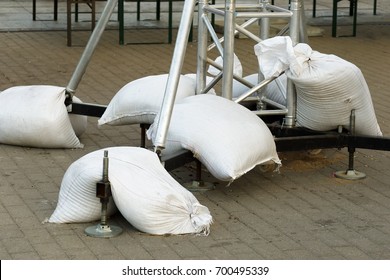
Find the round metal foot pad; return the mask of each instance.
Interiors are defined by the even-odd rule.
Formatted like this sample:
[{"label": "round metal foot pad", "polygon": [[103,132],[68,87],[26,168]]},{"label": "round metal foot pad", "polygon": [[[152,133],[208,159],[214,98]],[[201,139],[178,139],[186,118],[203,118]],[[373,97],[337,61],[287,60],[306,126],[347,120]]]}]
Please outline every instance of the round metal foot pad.
[{"label": "round metal foot pad", "polygon": [[353,170],[348,170],[346,171],[338,171],[334,173],[335,177],[348,180],[358,180],[366,178],[366,174]]},{"label": "round metal foot pad", "polygon": [[115,237],[121,234],[123,230],[120,227],[113,225],[114,226],[104,225],[99,224],[95,226],[91,226],[85,229],[85,233],[89,236],[93,237],[108,238]]},{"label": "round metal foot pad", "polygon": [[184,183],[183,186],[188,190],[192,192],[197,192],[204,191],[213,190],[215,189],[215,185],[211,183],[207,182],[199,181],[191,181],[193,182]]}]

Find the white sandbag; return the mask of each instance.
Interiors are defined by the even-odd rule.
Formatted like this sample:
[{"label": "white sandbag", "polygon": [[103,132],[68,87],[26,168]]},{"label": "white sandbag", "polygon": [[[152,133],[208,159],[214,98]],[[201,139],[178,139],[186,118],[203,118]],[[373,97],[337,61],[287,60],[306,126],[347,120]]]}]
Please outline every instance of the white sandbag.
[{"label": "white sandbag", "polygon": [[[79,137],[86,131],[87,125],[87,116],[74,114],[69,114],[69,118],[73,129],[77,137]],[[78,97],[74,96],[73,97],[73,101],[77,103],[82,103],[82,102]]]},{"label": "white sandbag", "polygon": [[[313,50],[306,44],[299,44],[292,48],[291,38],[283,36],[283,39],[268,39],[264,47],[260,42],[255,48],[259,59],[260,67],[267,75],[273,76],[286,68],[286,76],[294,82],[297,92],[297,125],[305,127],[313,130],[322,131],[334,130],[340,125],[349,130],[351,110],[355,110],[356,121],[354,133],[358,134],[378,136],[382,135],[376,117],[369,89],[361,71],[357,66],[334,55],[323,54]],[[266,70],[269,65],[278,65],[283,68],[278,69]],[[277,50],[272,53],[272,46]]]},{"label": "white sandbag", "polygon": [[[173,109],[172,116],[166,140],[166,149],[170,149],[171,144],[176,147],[179,143],[182,148],[189,150],[198,158],[214,177],[221,180],[230,182],[243,175],[257,165],[270,161],[280,164],[273,137],[265,123],[248,109],[234,102],[218,96],[204,94],[185,98],[176,104]],[[153,123],[147,133],[149,139],[154,140],[157,129],[157,123]]]},{"label": "white sandbag", "polygon": [[[112,125],[118,125],[141,124],[139,123],[150,124],[153,122],[156,115],[160,110],[164,96],[168,74],[149,76],[132,81],[119,90],[110,102],[101,118],[97,121],[99,125],[107,124]],[[195,94],[195,87],[192,79],[182,76],[181,74],[176,95],[176,100]]]},{"label": "white sandbag", "polygon": [[[241,62],[237,56],[238,55],[234,54],[233,67],[233,74],[238,76],[241,77],[242,77],[243,73],[243,68]],[[215,67],[211,65],[210,65],[208,69],[208,73],[211,75],[216,76],[222,71]],[[223,69],[223,58],[220,56],[216,58],[214,62],[221,66]]]},{"label": "white sandbag", "polygon": [[[286,105],[287,80],[286,74],[283,74],[271,82],[263,88],[263,96],[282,105]],[[249,88],[236,80],[233,80],[233,88],[232,90],[233,98],[237,98],[249,90]],[[243,78],[254,85],[258,85],[258,73],[254,73]],[[258,95],[255,92],[253,95],[254,96]]]},{"label": "white sandbag", "polygon": [[163,167],[155,153],[141,148],[132,148],[131,160],[127,160],[114,171],[111,171],[110,179],[113,185],[113,195],[115,203],[122,214],[132,225],[141,231],[152,234],[162,235],[163,234],[185,234],[189,233],[208,234],[212,220],[210,213],[207,207],[200,204],[193,194],[176,182],[173,178]]},{"label": "white sandbag", "polygon": [[[62,208],[62,216],[66,212],[68,217],[75,217],[83,213],[91,218],[98,218],[94,184],[101,178],[102,166],[102,161],[104,154],[104,150],[108,150],[109,164],[109,177],[114,202],[121,213],[134,227],[141,231],[151,234],[182,234],[193,233],[208,234],[212,218],[208,209],[204,206],[187,190],[174,180],[171,176],[163,167],[157,155],[147,149],[132,147],[112,147],[93,152],[76,161],[68,170],[73,176],[73,180],[78,184],[67,190],[61,187],[59,205],[61,200],[61,192],[68,196],[68,201],[64,201],[61,205],[66,205],[66,210]],[[53,221],[55,212],[48,222]],[[72,199],[74,205],[70,204]],[[64,177],[64,180],[71,177]]]},{"label": "white sandbag", "polygon": [[70,122],[67,110],[64,104],[65,98],[65,88],[61,87],[41,85],[34,85],[32,86],[16,86],[3,91],[0,95],[0,143],[14,145],[43,148],[79,148],[83,147],[76,135]]}]

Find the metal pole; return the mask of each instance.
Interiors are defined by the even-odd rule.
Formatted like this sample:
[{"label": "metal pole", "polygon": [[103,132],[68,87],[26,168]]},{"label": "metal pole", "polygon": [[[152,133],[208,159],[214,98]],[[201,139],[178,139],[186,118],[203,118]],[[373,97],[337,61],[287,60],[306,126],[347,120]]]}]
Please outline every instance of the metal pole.
[{"label": "metal pole", "polygon": [[[262,17],[260,20],[260,36],[261,40],[264,40],[269,38],[270,24],[270,19],[267,17]],[[263,90],[260,89],[258,92],[258,96],[259,98],[257,104],[257,109],[262,110],[266,109],[266,105],[262,100],[263,94]],[[261,0],[262,6],[262,14],[268,13],[267,12],[267,5],[269,5],[269,0]],[[258,73],[258,82],[262,81],[264,78],[260,70]]]},{"label": "metal pole", "polygon": [[94,52],[103,32],[111,16],[114,9],[117,4],[118,0],[109,0],[106,5],[98,22],[92,33],[76,68],[66,88],[67,97],[71,98],[79,84],[84,74]]},{"label": "metal pole", "polygon": [[304,1],[301,2],[300,10],[299,31],[299,42],[302,43],[307,43],[309,42],[306,25],[306,18],[304,5]]},{"label": "metal pole", "polygon": [[[264,17],[260,19],[260,38],[263,40],[269,38],[270,21],[269,18],[265,17]],[[267,5],[269,4],[269,0],[261,0],[263,5],[262,10],[262,12],[266,12],[267,10]]]},{"label": "metal pole", "polygon": [[96,197],[100,198],[101,206],[101,220],[99,225],[87,227],[84,232],[89,236],[95,237],[104,238],[114,237],[122,233],[122,228],[114,225],[112,226],[108,225],[107,221],[108,219],[108,206],[109,200],[112,195],[111,190],[111,185],[109,181],[109,174],[108,176],[109,169],[109,165],[108,150],[105,150],[103,160],[103,171],[102,180],[96,183]]},{"label": "metal pole", "polygon": [[192,25],[193,13],[196,4],[196,0],[186,0],[184,3],[183,11],[179,27],[173,55],[163,101],[159,116],[156,137],[154,143],[156,153],[159,154],[165,146],[166,138],[169,126],[178,85],[179,82],[182,65],[184,61],[184,57],[190,31]]},{"label": "metal pole", "polygon": [[[292,81],[288,78],[287,85],[287,108],[288,112],[285,117],[284,123],[287,127],[291,127],[295,126],[296,116],[296,94],[295,87]],[[290,36],[294,45],[298,43],[299,39],[300,22],[301,0],[291,0],[291,10],[293,14],[290,20]]]},{"label": "metal pole", "polygon": [[208,6],[208,0],[201,0],[198,4],[198,48],[197,53],[198,51],[197,64],[197,71],[196,94],[199,94],[204,89],[206,85],[207,61],[207,50],[208,32],[204,18],[208,16],[208,12],[203,9]]},{"label": "metal pole", "polygon": [[233,72],[234,60],[234,42],[235,20],[236,4],[236,0],[226,0],[225,5],[224,33],[224,43],[223,66],[222,89],[222,96],[232,101]]},{"label": "metal pole", "polygon": [[[109,200],[109,196],[110,194],[111,196],[111,191],[109,191],[109,195],[104,195],[106,196],[100,198],[101,204],[101,225],[106,226],[107,224],[107,207]],[[103,164],[103,169],[102,182],[105,184],[109,184],[109,180],[108,176],[109,166],[108,151],[106,150],[104,151]],[[109,187],[111,186],[109,185],[108,185]]]}]

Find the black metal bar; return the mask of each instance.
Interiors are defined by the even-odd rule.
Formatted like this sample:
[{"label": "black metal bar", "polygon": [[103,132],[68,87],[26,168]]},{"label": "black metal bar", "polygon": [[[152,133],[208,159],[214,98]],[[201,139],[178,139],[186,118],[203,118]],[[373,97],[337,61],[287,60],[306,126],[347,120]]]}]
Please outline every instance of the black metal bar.
[{"label": "black metal bar", "polygon": [[120,45],[124,45],[124,0],[119,0],[118,3],[118,12],[119,30],[119,43]]},{"label": "black metal bar", "polygon": [[[352,148],[356,148],[376,150],[390,151],[390,138],[386,137],[361,135],[350,135],[345,132],[339,133],[334,131],[324,132],[313,131],[305,128],[297,127],[287,128],[289,127],[283,127],[277,124],[269,124],[268,126],[271,132],[275,136],[275,140],[277,151],[291,151],[302,150],[319,149],[336,148],[340,149],[345,147]],[[69,113],[96,117],[101,117],[108,106],[94,104],[71,102],[71,112]],[[194,160],[193,155],[189,152],[188,152],[165,162],[167,170],[172,170]],[[143,132],[140,134],[144,134],[146,130],[146,126],[141,124],[141,128],[144,126]],[[145,144],[145,138],[140,142]]]},{"label": "black metal bar", "polygon": [[364,136],[356,136],[344,134],[339,134],[333,133],[331,134],[316,135],[302,136],[291,136],[275,138],[275,141],[278,151],[290,151],[299,150],[314,149],[337,148],[342,148],[346,147],[353,148],[369,149],[374,150],[390,151],[390,138],[386,137]]},{"label": "black metal bar", "polygon": [[145,124],[140,124],[141,132],[141,140],[140,147],[145,148],[146,146],[146,131],[149,127],[149,125]]},{"label": "black metal bar", "polygon": [[301,127],[284,127],[278,124],[274,124],[272,123],[267,125],[273,135],[276,137],[282,137],[303,136],[310,136],[317,135],[334,134],[334,132],[321,132],[315,131]]},{"label": "black metal bar", "polygon": [[195,159],[196,163],[196,181],[201,182],[202,180],[202,163],[197,159]]},{"label": "black metal bar", "polygon": [[167,171],[171,171],[175,169],[183,166],[185,164],[194,161],[195,159],[190,151],[187,151],[177,156],[172,158],[165,161],[164,166]]},{"label": "black metal bar", "polygon": [[286,151],[307,150],[315,149],[338,148],[342,148],[347,146],[348,142],[346,139],[346,135],[340,134],[330,134],[328,135],[323,135],[301,136],[285,137],[275,138],[275,142],[277,151]]},{"label": "black metal bar", "polygon": [[106,109],[107,107],[108,106],[100,105],[85,103],[79,103],[73,102],[71,105],[71,112],[69,113],[76,114],[89,116],[96,117],[101,117]]},{"label": "black metal bar", "polygon": [[366,149],[379,150],[386,151],[390,151],[390,138],[386,137],[363,136],[358,136],[354,135],[356,136],[348,136],[348,139],[349,145],[352,145],[357,148]]}]

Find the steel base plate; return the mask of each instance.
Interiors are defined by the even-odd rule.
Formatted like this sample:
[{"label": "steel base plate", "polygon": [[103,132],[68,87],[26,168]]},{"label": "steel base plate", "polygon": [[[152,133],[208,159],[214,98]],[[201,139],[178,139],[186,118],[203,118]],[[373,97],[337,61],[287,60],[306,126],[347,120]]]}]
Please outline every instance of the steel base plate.
[{"label": "steel base plate", "polygon": [[214,190],[215,189],[215,185],[211,183],[207,182],[199,181],[191,181],[193,182],[184,183],[183,186],[188,190],[192,192],[199,192],[203,191]]},{"label": "steel base plate", "polygon": [[99,224],[95,226],[91,226],[85,229],[85,233],[89,236],[94,237],[104,238],[108,238],[115,237],[121,234],[123,230],[119,227],[118,226],[114,226],[104,225]]},{"label": "steel base plate", "polygon": [[366,174],[353,170],[348,170],[346,171],[338,171],[334,173],[335,177],[348,180],[358,180],[366,178]]}]

